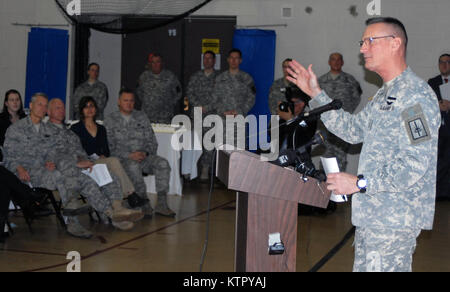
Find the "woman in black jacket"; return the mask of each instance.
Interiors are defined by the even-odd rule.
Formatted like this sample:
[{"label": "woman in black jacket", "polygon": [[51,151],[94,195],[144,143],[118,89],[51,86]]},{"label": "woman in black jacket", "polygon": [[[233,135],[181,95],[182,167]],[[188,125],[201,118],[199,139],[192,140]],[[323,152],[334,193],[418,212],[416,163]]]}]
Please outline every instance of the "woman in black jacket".
[{"label": "woman in black jacket", "polygon": [[[13,123],[20,119],[24,118],[26,116],[23,107],[21,96],[19,92],[14,89],[10,89],[5,94],[4,103],[2,111],[0,114],[0,146],[3,146],[6,132],[9,126]],[[2,153],[0,153],[0,161],[3,161]]]}]

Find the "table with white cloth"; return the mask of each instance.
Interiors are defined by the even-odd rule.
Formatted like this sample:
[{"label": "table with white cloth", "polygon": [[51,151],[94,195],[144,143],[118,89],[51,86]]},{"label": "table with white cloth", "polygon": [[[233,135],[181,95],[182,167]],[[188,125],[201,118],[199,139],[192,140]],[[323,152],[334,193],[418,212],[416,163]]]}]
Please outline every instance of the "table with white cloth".
[{"label": "table with white cloth", "polygon": [[[189,175],[191,180],[197,177],[197,163],[203,151],[199,150],[188,150],[182,149],[180,141],[180,136],[187,131],[186,129],[171,125],[157,124],[152,124],[158,144],[157,155],[166,159],[171,167],[171,172],[169,184],[169,190],[168,194],[182,195],[182,179],[180,174],[185,175]],[[144,178],[147,188],[147,193],[156,193],[155,178],[153,175],[149,175]],[[193,139],[198,139],[198,135],[192,135]],[[181,161],[181,173],[180,170],[180,157]]]}]

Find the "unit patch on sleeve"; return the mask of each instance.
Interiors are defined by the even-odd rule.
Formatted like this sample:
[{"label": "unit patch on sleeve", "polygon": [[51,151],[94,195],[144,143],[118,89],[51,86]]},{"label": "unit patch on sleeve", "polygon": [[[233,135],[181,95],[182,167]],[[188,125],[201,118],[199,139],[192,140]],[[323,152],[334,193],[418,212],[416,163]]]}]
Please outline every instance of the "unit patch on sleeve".
[{"label": "unit patch on sleeve", "polygon": [[408,108],[402,112],[402,119],[404,122],[407,133],[410,140],[411,144],[418,144],[424,141],[430,140],[431,138],[430,132],[426,118],[420,105],[417,104],[409,108]]}]

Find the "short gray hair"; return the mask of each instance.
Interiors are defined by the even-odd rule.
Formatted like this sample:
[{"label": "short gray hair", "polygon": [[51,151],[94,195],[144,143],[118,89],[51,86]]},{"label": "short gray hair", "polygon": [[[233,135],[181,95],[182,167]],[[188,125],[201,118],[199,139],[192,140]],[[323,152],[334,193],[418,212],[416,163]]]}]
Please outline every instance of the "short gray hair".
[{"label": "short gray hair", "polygon": [[48,100],[49,100],[49,96],[48,98],[47,94],[40,92],[36,92],[38,93],[33,94],[31,98],[31,103],[34,103],[36,101],[37,97],[43,97]]}]

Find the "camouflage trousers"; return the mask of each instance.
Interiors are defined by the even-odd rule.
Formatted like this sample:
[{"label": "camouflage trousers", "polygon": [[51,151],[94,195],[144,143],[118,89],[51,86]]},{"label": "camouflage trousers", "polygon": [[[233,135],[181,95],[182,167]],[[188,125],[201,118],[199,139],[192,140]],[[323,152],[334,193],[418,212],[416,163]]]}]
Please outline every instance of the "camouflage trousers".
[{"label": "camouflage trousers", "polygon": [[52,171],[48,170],[49,169],[38,167],[40,168],[27,169],[31,179],[30,183],[31,183],[32,187],[39,188],[44,188],[50,190],[55,190],[57,189],[57,185],[63,180],[63,176],[60,172],[56,170]]},{"label": "camouflage trousers", "polygon": [[416,240],[421,231],[420,229],[400,230],[384,228],[366,228],[356,227],[354,246],[355,250],[355,255],[353,271],[356,272],[412,272],[412,256],[416,247]]},{"label": "camouflage trousers", "polygon": [[95,210],[102,213],[111,208],[113,202],[111,201],[122,200],[123,196],[118,178],[113,173],[109,173],[114,181],[100,188],[95,181],[86,175],[81,173],[81,169],[73,168],[70,172],[61,174],[64,176],[63,184],[59,183],[57,187],[64,205],[72,199],[81,194]]},{"label": "camouflage trousers", "polygon": [[163,192],[168,193],[169,189],[170,176],[171,170],[170,166],[167,160],[159,156],[155,155],[150,155],[140,163],[130,159],[121,159],[121,163],[131,180],[135,188],[136,192],[139,196],[143,198],[147,198],[147,191],[145,181],[144,183],[143,173],[148,174],[153,174],[155,177],[156,189],[157,193]]}]

